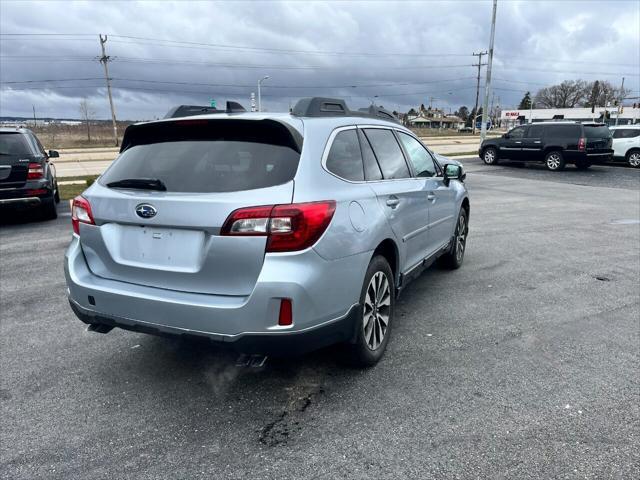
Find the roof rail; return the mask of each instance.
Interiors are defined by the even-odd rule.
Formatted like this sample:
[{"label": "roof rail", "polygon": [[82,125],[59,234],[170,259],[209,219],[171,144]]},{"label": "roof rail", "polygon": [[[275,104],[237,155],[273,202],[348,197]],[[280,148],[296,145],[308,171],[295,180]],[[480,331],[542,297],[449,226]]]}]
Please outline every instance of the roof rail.
[{"label": "roof rail", "polygon": [[332,117],[341,116],[374,118],[378,118],[399,123],[399,120],[390,112],[378,106],[374,105],[354,111],[349,109],[343,99],[320,97],[310,97],[301,99],[297,102],[292,111],[292,115],[304,117]]},{"label": "roof rail", "polygon": [[246,111],[242,105],[236,102],[230,101],[226,101],[226,110],[220,110],[215,107],[205,106],[181,105],[174,107],[168,111],[164,118],[173,118],[219,113],[238,113]]}]

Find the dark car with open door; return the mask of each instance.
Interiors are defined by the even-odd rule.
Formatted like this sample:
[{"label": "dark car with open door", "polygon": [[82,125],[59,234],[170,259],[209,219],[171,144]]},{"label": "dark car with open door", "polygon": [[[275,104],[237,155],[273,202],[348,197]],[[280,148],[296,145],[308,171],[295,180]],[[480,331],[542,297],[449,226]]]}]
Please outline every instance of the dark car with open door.
[{"label": "dark car with open door", "polygon": [[56,150],[45,151],[38,139],[32,131],[22,128],[0,128],[0,207],[4,212],[8,209],[19,209],[28,210],[39,209],[43,218],[52,219],[57,217],[57,205],[59,197],[55,168],[50,159],[60,156]]}]

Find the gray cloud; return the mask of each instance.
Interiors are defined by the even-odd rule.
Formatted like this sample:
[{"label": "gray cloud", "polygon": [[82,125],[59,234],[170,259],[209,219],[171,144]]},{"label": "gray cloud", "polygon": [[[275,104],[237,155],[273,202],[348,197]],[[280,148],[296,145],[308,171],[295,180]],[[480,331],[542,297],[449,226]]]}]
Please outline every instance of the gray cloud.
[{"label": "gray cloud", "polygon": [[[260,76],[271,75],[263,90],[264,106],[270,110],[284,110],[299,97],[313,95],[345,96],[353,106],[364,106],[374,99],[388,108],[404,110],[434,98],[434,105],[455,110],[461,105],[472,106],[476,95],[472,52],[487,49],[492,2],[220,2],[0,2],[0,33],[92,34],[79,37],[0,37],[0,115],[29,115],[33,104],[41,116],[77,117],[80,98],[88,97],[100,119],[109,117],[102,67],[94,58],[99,54],[98,33],[109,33],[108,52],[115,60],[110,64],[117,114],[120,119],[147,119],[163,115],[173,105],[183,103],[207,104],[210,98],[237,100],[245,105]],[[637,2],[583,2],[499,1],[494,69],[495,95],[505,107],[517,103],[525,91],[567,79],[606,79],[618,84],[622,75],[627,74],[625,85],[640,91],[640,9]],[[221,48],[123,38],[115,35],[198,43],[253,47],[272,50]],[[17,81],[80,78],[93,80],[47,83],[7,83]],[[301,53],[323,51],[331,54]]]}]

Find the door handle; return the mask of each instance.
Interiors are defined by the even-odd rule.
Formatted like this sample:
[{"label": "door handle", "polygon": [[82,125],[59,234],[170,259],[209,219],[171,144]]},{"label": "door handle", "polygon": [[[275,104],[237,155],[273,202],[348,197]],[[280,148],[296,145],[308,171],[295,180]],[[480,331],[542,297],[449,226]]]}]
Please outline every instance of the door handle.
[{"label": "door handle", "polygon": [[521,141],[516,141],[513,143],[520,144],[523,142]]},{"label": "door handle", "polygon": [[435,195],[433,191],[429,191],[428,193],[427,191],[427,200],[431,201],[435,201],[436,196]]},{"label": "door handle", "polygon": [[386,202],[386,205],[392,208],[396,208],[400,202],[400,201],[397,197],[393,196],[392,196],[388,198]]}]

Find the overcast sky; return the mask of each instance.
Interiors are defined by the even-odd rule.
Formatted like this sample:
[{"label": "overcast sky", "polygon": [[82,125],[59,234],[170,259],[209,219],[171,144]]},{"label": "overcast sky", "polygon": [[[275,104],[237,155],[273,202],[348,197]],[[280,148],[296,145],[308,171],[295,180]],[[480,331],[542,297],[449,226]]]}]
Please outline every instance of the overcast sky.
[{"label": "overcast sky", "polygon": [[[109,65],[113,81],[116,112],[119,119],[139,120],[162,117],[171,106],[237,100],[248,108],[250,92],[257,92],[257,82],[265,74],[271,77],[263,83],[263,105],[268,111],[285,110],[300,97],[316,95],[345,97],[354,108],[368,105],[373,100],[392,110],[405,111],[422,103],[456,111],[462,104],[472,108],[475,101],[476,52],[488,49],[491,17],[491,1],[401,2],[173,2],[163,1],[37,2],[0,0],[0,116],[31,116],[33,104],[38,116],[77,118],[79,101],[86,96],[98,118],[110,117],[102,65],[96,59],[100,52],[98,33],[108,34],[107,53],[113,58]],[[498,0],[493,78],[494,102],[508,108],[518,103],[524,92],[567,79],[607,79],[618,86],[625,75],[625,85],[640,95],[640,1],[516,1]]]}]

